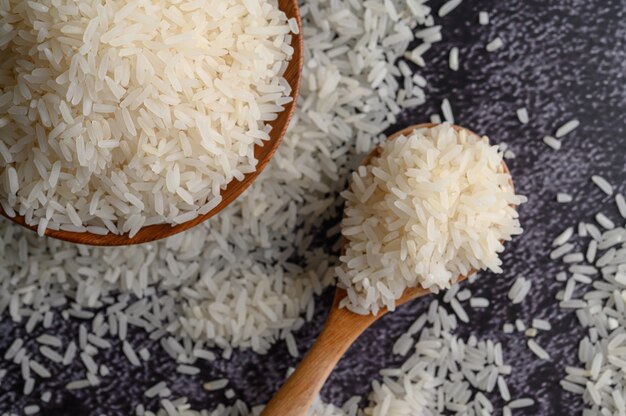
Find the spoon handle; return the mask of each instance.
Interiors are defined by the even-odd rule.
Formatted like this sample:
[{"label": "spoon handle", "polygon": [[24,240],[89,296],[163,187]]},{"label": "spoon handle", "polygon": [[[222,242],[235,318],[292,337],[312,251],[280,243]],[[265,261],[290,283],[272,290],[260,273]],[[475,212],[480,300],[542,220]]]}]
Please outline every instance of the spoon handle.
[{"label": "spoon handle", "polygon": [[331,372],[344,353],[365,329],[377,320],[379,316],[370,315],[357,315],[344,308],[338,309],[338,301],[346,295],[338,290],[326,323],[315,343],[300,363],[295,371],[282,386],[264,409],[260,416],[305,416]]}]

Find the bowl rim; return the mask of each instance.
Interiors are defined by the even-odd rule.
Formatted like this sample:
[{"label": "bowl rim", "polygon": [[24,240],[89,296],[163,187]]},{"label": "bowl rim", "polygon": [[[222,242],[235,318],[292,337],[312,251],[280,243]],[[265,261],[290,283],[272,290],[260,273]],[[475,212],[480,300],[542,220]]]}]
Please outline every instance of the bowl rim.
[{"label": "bowl rim", "polygon": [[[130,238],[128,233],[99,235],[88,232],[77,232],[61,230],[45,229],[44,237],[50,237],[72,243],[94,246],[126,246],[152,242],[169,237],[187,230],[207,220],[222,211],[242,194],[256,179],[267,165],[277,150],[286,132],[293,117],[299,96],[302,75],[304,47],[303,43],[302,22],[299,7],[297,0],[281,0],[278,4],[287,17],[296,19],[298,30],[297,34],[292,33],[291,44],[294,50],[285,72],[295,69],[296,73],[292,83],[290,82],[292,101],[286,104],[284,109],[275,120],[268,122],[272,127],[272,132],[275,127],[274,123],[278,123],[282,117],[286,118],[275,140],[270,139],[261,145],[255,145],[254,150],[257,163],[255,171],[245,174],[243,180],[233,180],[221,191],[222,201],[209,212],[184,223],[172,225],[168,223],[156,224],[142,227],[136,235]],[[37,226],[27,224],[24,215],[9,216],[0,205],[0,215],[21,226],[37,233]]]}]

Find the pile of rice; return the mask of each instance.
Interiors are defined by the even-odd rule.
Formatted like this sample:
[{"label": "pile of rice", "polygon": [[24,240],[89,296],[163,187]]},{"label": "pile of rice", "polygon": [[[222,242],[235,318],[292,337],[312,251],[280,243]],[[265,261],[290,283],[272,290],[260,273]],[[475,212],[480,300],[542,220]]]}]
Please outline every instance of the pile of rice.
[{"label": "pile of rice", "polygon": [[[115,352],[137,363],[140,351],[127,334],[140,330],[150,334],[150,341],[181,365],[200,367],[220,355],[227,360],[236,348],[264,354],[277,342],[287,342],[290,355],[297,356],[303,351],[293,333],[313,317],[317,301],[315,295],[334,282],[335,249],[327,244],[338,239],[339,227],[325,228],[330,219],[340,217],[342,202],[338,195],[345,187],[353,163],[382,139],[381,132],[396,122],[396,114],[424,103],[426,81],[408,61],[421,62],[430,45],[441,40],[441,26],[435,26],[430,7],[425,4],[378,0],[361,4],[353,1],[309,2],[302,6],[305,62],[300,100],[287,134],[267,168],[243,195],[216,217],[184,233],[154,243],[122,248],[87,247],[39,237],[35,234],[4,220],[0,224],[0,310],[35,337],[37,332],[48,332],[59,319],[80,320],[85,330],[63,334],[63,342],[44,353],[29,342],[17,347],[17,354],[46,366],[55,376],[55,382],[77,389],[98,384],[106,389],[120,374],[103,375],[83,366],[78,354],[85,352],[101,367],[108,361],[85,340],[96,336],[110,341]],[[55,372],[55,353],[68,357],[72,379]],[[24,373],[21,379],[35,391],[48,387],[48,381]],[[23,395],[13,406],[20,409],[30,398]],[[133,407],[143,399],[135,396]],[[315,238],[323,230],[324,239]]]},{"label": "pile of rice", "polygon": [[239,180],[257,168],[253,148],[269,139],[269,124],[290,100],[291,87],[282,76],[293,53],[291,34],[298,25],[279,10],[276,0],[243,1],[153,1],[45,0],[27,1],[7,0],[0,3],[0,138],[0,204],[7,215],[25,215],[27,223],[37,227],[41,236],[47,228],[100,234],[129,232],[131,237],[143,226],[160,223],[180,224],[207,212],[219,204],[221,191],[233,180]]},{"label": "pile of rice", "polygon": [[515,195],[509,173],[505,169],[498,147],[489,145],[488,139],[446,123],[430,128],[417,128],[408,136],[401,135],[382,144],[380,154],[365,166],[361,166],[353,173],[350,189],[343,194],[347,204],[341,230],[346,242],[341,264],[337,269],[340,285],[348,290],[342,305],[359,314],[376,313],[383,307],[393,310],[397,300],[406,288],[420,286],[434,291],[451,287],[459,275],[467,276],[472,270],[489,269],[497,273],[502,272],[498,255],[503,249],[503,242],[522,232],[515,206],[525,202],[525,197]]}]

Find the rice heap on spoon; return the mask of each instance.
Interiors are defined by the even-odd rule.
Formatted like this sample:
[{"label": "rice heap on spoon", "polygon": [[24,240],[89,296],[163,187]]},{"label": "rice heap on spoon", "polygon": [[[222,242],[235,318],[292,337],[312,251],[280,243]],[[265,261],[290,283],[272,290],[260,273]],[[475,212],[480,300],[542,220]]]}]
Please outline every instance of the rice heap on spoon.
[{"label": "rice heap on spoon", "polygon": [[343,194],[346,202],[342,231],[346,244],[338,269],[339,285],[347,290],[348,295],[341,304],[358,314],[377,313],[382,306],[394,310],[395,302],[407,287],[421,286],[434,292],[450,287],[460,275],[467,275],[471,270],[489,269],[497,273],[501,272],[499,254],[503,249],[503,242],[522,232],[515,207],[527,199],[514,194],[509,173],[505,170],[498,147],[489,145],[487,137],[481,138],[464,129],[457,130],[448,123],[433,127],[416,129],[408,136],[400,136],[381,145],[379,156],[353,173],[350,189]]},{"label": "rice heap on spoon", "polygon": [[254,146],[269,138],[266,122],[274,119],[290,100],[290,87],[282,75],[293,52],[290,34],[295,22],[289,22],[274,0],[123,1],[71,0],[0,1],[0,204],[6,213],[25,215],[28,224],[38,226],[41,235],[46,228],[103,234],[130,232],[131,236],[146,224],[186,222],[220,204],[220,192],[231,182],[256,169]]}]

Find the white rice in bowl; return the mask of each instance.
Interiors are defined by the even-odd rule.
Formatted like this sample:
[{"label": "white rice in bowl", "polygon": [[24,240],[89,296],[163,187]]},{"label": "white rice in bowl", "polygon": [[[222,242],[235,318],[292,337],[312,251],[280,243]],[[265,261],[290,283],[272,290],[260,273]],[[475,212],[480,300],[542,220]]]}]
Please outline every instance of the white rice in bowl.
[{"label": "white rice in bowl", "polygon": [[488,269],[497,273],[501,272],[499,254],[504,250],[503,242],[522,232],[515,206],[527,201],[525,197],[514,194],[511,179],[497,146],[491,146],[487,137],[480,137],[465,129],[457,129],[446,123],[430,128],[417,128],[407,136],[401,135],[382,144],[379,155],[353,173],[350,189],[343,193],[346,203],[342,228],[345,250],[338,268],[339,285],[347,290],[348,295],[341,304],[358,314],[377,313],[382,306],[393,310],[397,300],[406,288],[420,286],[434,291],[447,288],[461,275],[467,275],[472,270]]},{"label": "white rice in bowl", "polygon": [[254,147],[269,139],[268,121],[274,120],[290,100],[291,87],[282,76],[294,51],[290,44],[293,24],[278,7],[276,0],[131,1],[67,0],[0,1],[0,203],[7,215],[24,215],[28,224],[38,226],[41,235],[48,228],[78,232],[119,233],[136,233],[142,226],[159,223],[182,224],[218,205],[222,188],[256,169]]}]

